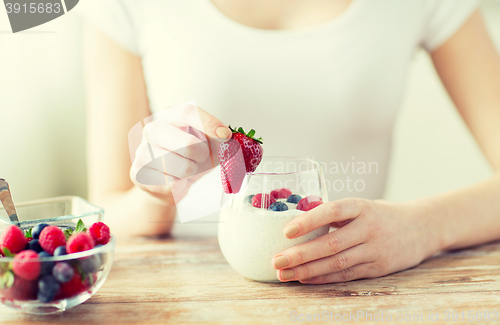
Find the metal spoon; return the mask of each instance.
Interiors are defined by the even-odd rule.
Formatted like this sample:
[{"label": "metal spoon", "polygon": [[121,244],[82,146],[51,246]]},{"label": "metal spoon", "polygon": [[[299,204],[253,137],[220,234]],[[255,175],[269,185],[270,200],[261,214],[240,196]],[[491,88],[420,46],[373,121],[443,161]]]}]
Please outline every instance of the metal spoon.
[{"label": "metal spoon", "polygon": [[8,215],[9,215],[10,221],[15,222],[19,222],[18,216],[17,215],[16,210],[12,197],[9,185],[8,184],[5,180],[5,179],[0,178],[0,200],[2,203]]}]

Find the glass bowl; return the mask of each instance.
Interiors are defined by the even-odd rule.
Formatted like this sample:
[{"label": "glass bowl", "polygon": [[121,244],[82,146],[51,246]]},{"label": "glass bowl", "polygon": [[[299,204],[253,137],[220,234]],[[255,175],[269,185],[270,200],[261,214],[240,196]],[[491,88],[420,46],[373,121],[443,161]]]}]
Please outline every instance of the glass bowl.
[{"label": "glass bowl", "polygon": [[[41,263],[41,274],[37,279],[30,281],[24,280],[13,273],[12,266],[13,257],[0,257],[0,301],[6,306],[17,309],[30,314],[51,314],[60,312],[78,305],[89,299],[104,283],[112,267],[116,238],[113,235],[107,245],[97,246],[90,250],[61,256],[41,257],[23,260],[29,263]],[[69,196],[20,203],[16,205],[20,223],[10,222],[4,209],[0,207],[0,234],[8,225],[17,225],[24,231],[40,223],[45,223],[49,225],[55,225],[63,229],[76,227],[78,221],[81,220],[87,229],[94,223],[102,221],[104,213],[103,209],[93,205],[80,197]],[[39,280],[43,275],[50,274],[54,265],[66,261],[73,269],[74,274],[69,282],[62,284],[54,299],[46,304],[37,299]]]},{"label": "glass bowl", "polygon": [[323,226],[297,238],[291,239],[286,238],[283,232],[286,225],[304,212],[298,209],[295,203],[287,202],[286,198],[282,197],[276,200],[287,205],[287,211],[273,211],[263,206],[261,201],[261,206],[254,206],[251,199],[253,195],[269,196],[275,190],[285,188],[302,197],[311,196],[322,199],[322,202],[327,202],[328,198],[321,167],[318,162],[305,158],[281,157],[264,157],[255,172],[246,175],[239,193],[230,195],[229,205],[220,211],[218,234],[219,245],[226,260],[237,272],[247,278],[262,282],[279,282],[276,271],[272,265],[272,257],[288,248],[313,240],[329,232],[329,225]]}]

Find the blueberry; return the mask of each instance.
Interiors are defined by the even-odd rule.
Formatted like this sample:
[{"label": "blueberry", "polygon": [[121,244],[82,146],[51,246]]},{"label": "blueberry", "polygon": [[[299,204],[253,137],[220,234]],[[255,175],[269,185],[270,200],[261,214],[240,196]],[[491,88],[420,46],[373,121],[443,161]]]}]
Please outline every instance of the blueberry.
[{"label": "blueberry", "polygon": [[255,196],[253,195],[250,195],[246,196],[244,201],[248,203],[252,203],[252,198]]},{"label": "blueberry", "polygon": [[[45,262],[41,262],[41,275],[51,274],[52,272],[52,268],[53,268],[55,263],[54,262],[44,261]],[[50,257],[52,256],[48,253],[44,251],[43,251],[38,254],[39,257]]]},{"label": "blueberry", "polygon": [[79,262],[80,266],[84,272],[90,273],[97,272],[100,268],[102,264],[101,259],[98,255],[91,255],[91,256],[84,258],[80,259]]},{"label": "blueberry", "polygon": [[67,254],[66,247],[67,246],[61,246],[57,247],[54,251],[54,256],[58,256],[65,255]]},{"label": "blueberry", "polygon": [[55,296],[56,293],[52,293],[46,294],[39,291],[37,294],[37,298],[40,302],[44,303],[48,303],[54,300]]},{"label": "blueberry", "polygon": [[74,274],[74,269],[67,263],[63,262],[59,262],[53,267],[52,272],[53,277],[59,282],[61,283],[65,283],[69,281],[73,278]]},{"label": "blueberry", "polygon": [[38,224],[32,228],[32,235],[33,239],[39,239],[40,234],[45,227],[49,225],[44,223],[39,223],[41,224]]},{"label": "blueberry", "polygon": [[32,239],[28,244],[28,249],[32,250],[38,253],[42,252],[43,250],[43,249],[40,244],[38,239]]},{"label": "blueberry", "polygon": [[296,205],[302,198],[302,197],[296,194],[294,194],[290,195],[287,199],[287,202],[291,203],[295,203]]},{"label": "blueberry", "polygon": [[284,211],[288,210],[288,206],[285,203],[281,202],[275,202],[271,204],[268,209],[274,211]]},{"label": "blueberry", "polygon": [[43,275],[38,282],[38,288],[39,290],[38,295],[38,299],[42,302],[46,303],[52,301],[60,288],[60,285],[55,278],[51,275]]}]

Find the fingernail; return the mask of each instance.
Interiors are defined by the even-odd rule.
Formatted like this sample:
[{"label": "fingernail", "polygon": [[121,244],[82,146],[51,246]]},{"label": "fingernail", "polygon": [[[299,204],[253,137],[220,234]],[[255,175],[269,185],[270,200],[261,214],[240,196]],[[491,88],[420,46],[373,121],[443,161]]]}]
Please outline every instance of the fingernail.
[{"label": "fingernail", "polygon": [[223,127],[219,127],[216,131],[217,136],[220,138],[226,139],[231,137],[232,133],[228,128]]},{"label": "fingernail", "polygon": [[299,230],[297,225],[293,224],[293,225],[288,226],[284,229],[284,233],[287,238],[290,238],[297,234]]},{"label": "fingernail", "polygon": [[286,256],[279,256],[274,259],[274,264],[275,268],[281,269],[281,268],[285,267],[289,264],[288,260]]},{"label": "fingernail", "polygon": [[283,280],[292,279],[295,275],[295,273],[293,269],[286,269],[281,271],[281,277]]}]

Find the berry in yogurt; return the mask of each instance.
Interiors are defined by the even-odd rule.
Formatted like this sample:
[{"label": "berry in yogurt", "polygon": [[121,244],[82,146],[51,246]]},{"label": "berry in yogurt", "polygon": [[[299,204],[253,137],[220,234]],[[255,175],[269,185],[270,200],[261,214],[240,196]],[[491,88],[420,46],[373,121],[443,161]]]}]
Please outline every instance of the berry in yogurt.
[{"label": "berry in yogurt", "polygon": [[276,211],[287,211],[288,209],[288,205],[283,202],[274,202],[269,206],[269,210]]},{"label": "berry in yogurt", "polygon": [[290,190],[286,188],[281,188],[283,189],[279,189],[271,191],[271,196],[272,196],[276,199],[288,198],[292,194],[291,190]]},{"label": "berry in yogurt", "polygon": [[322,204],[323,202],[321,197],[314,195],[307,196],[303,198],[299,195],[295,194],[291,194],[290,190],[284,188],[282,189],[271,191],[271,194],[264,194],[260,193],[253,195],[245,196],[245,202],[251,202],[252,206],[256,208],[260,208],[278,212],[282,211],[286,211],[290,209],[304,211],[308,211]]},{"label": "berry in yogurt", "polygon": [[268,209],[271,204],[275,202],[276,202],[275,198],[268,194],[264,194],[264,199],[262,194],[258,193],[253,196],[252,201],[252,205],[257,208],[259,208]]},{"label": "berry in yogurt", "polygon": [[303,198],[299,195],[295,194],[291,194],[289,197],[288,195],[287,202],[296,204]]},{"label": "berry in yogurt", "polygon": [[323,203],[322,198],[318,196],[314,195],[309,195],[311,196],[307,196],[299,201],[297,205],[297,209],[300,210],[304,211],[308,211],[319,205]]}]

